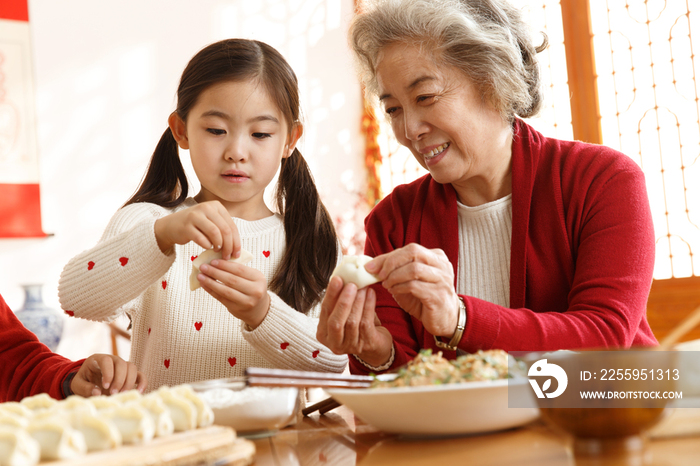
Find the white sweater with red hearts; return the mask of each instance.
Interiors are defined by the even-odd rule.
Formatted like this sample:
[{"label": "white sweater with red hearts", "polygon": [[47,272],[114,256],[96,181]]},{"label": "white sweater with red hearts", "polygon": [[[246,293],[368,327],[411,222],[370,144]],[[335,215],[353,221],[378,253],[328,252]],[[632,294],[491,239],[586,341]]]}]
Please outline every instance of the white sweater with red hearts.
[{"label": "white sweater with red hearts", "polygon": [[[114,215],[100,241],[96,246],[75,256],[64,268],[59,281],[59,298],[62,308],[70,315],[96,321],[112,321],[125,312],[132,318],[132,343],[130,359],[148,378],[148,389],[153,390],[163,385],[173,385],[201,380],[242,376],[246,367],[271,367],[313,371],[342,372],[347,364],[347,356],[334,354],[315,339],[320,305],[304,315],[289,306],[270,290],[271,307],[263,323],[252,331],[247,331],[242,321],[231,315],[223,305],[202,289],[190,291],[189,282],[192,260],[204,250],[193,242],[183,245],[176,245],[174,254],[166,255],[158,248],[154,232],[154,222],[161,217],[197,204],[190,198],[173,209],[146,203],[133,204],[121,209]],[[278,266],[285,250],[285,234],[282,217],[275,215],[258,221],[247,221],[234,218],[244,248],[252,253],[254,258],[248,265],[262,272],[269,282]]]}]

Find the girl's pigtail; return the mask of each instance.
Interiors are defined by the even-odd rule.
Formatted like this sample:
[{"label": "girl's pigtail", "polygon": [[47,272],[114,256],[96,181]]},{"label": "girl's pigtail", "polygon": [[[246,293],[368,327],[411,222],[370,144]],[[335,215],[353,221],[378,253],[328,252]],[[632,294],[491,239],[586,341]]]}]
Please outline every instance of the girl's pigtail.
[{"label": "girl's pigtail", "polygon": [[286,239],[286,250],[277,272],[270,282],[269,288],[294,309],[305,314],[320,300],[336,264],[338,255],[338,240],[330,215],[321,201],[308,165],[298,150],[295,148],[291,156],[282,160],[276,195],[277,210],[283,215]]},{"label": "girl's pigtail", "polygon": [[140,202],[153,203],[165,207],[173,207],[179,205],[187,198],[188,190],[187,178],[179,156],[178,146],[169,127],[162,135],[152,156],[145,176],[136,193],[128,200],[124,206]]}]

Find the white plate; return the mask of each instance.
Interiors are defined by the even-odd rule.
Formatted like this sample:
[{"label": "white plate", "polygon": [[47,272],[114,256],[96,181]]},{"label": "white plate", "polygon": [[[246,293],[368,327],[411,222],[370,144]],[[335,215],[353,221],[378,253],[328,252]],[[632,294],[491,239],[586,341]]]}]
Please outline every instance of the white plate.
[{"label": "white plate", "polygon": [[530,387],[526,379],[516,381],[503,379],[492,381],[483,381],[433,386],[403,387],[376,389],[325,389],[329,394],[339,402],[351,409],[363,421],[385,432],[421,436],[443,436],[491,432],[521,426],[538,418],[539,412],[537,408],[508,408],[508,390],[515,390],[525,393]]}]

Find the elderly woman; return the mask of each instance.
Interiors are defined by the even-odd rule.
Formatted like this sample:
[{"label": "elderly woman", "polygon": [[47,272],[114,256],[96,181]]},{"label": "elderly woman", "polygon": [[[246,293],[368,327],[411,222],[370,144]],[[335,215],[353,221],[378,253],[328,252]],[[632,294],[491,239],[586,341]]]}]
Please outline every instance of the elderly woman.
[{"label": "elderly woman", "polygon": [[351,370],[357,373],[393,369],[406,363],[422,348],[441,350],[448,359],[461,352],[499,348],[508,351],[554,350],[567,348],[649,346],[657,343],[644,314],[651,283],[655,249],[653,228],[643,173],[630,158],[607,147],[547,138],[518,118],[533,117],[543,104],[535,49],[518,10],[502,0],[381,0],[366,5],[350,26],[350,40],[369,92],[377,95],[392,124],[394,135],[430,173],[412,183],[398,187],[375,207],[366,220],[366,254],[375,258],[365,268],[382,282],[361,290],[334,277],[323,302],[318,339],[337,353],[353,354]]}]

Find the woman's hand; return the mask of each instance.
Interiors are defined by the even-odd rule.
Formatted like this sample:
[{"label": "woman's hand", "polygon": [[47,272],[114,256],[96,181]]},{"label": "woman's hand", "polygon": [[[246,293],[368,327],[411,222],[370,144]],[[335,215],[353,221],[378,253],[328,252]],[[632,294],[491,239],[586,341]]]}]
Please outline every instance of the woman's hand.
[{"label": "woman's hand", "polygon": [[136,388],[142,394],[147,384],[146,376],[137,370],[136,364],[125,361],[117,356],[106,354],[94,354],[85,360],[71,382],[70,388],[73,393],[84,397],[114,394]]},{"label": "woman's hand", "polygon": [[357,289],[356,285],[352,284],[344,285],[342,279],[338,277],[332,277],[323,300],[317,333],[318,340],[336,354],[354,354],[372,366],[381,366],[389,360],[393,343],[392,337],[388,330],[382,326],[375,313],[376,296],[374,291],[370,288]]},{"label": "woman's hand", "polygon": [[209,264],[201,264],[200,273],[197,277],[203,289],[224,305],[231,314],[245,322],[249,327],[254,328],[260,325],[266,316],[270,306],[270,298],[267,292],[267,281],[263,273],[251,267],[225,260],[214,260]]},{"label": "woman's hand", "polygon": [[454,287],[454,270],[445,253],[439,249],[428,249],[415,243],[411,243],[401,248],[376,257],[365,265],[366,269],[380,278],[383,286],[389,291],[401,308],[422,322],[427,331],[436,336],[452,337],[457,326],[459,303]]},{"label": "woman's hand", "polygon": [[174,213],[156,220],[154,229],[158,245],[162,252],[168,254],[176,243],[182,245],[192,241],[205,249],[213,248],[217,251],[221,250],[223,259],[229,259],[234,253],[239,254],[241,247],[240,236],[231,216],[222,204],[218,201],[208,201]]}]

